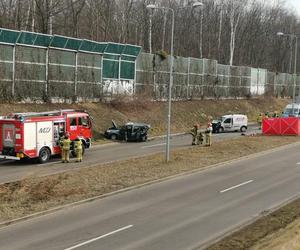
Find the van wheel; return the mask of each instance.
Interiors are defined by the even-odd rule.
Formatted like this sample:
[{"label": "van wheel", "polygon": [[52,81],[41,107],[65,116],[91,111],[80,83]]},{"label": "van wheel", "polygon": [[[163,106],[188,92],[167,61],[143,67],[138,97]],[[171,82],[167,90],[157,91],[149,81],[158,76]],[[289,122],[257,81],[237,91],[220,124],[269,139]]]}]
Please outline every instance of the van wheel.
[{"label": "van wheel", "polygon": [[221,126],[218,130],[219,133],[223,133],[224,132],[224,128],[222,127]]},{"label": "van wheel", "polygon": [[246,132],[247,128],[244,126],[242,126],[240,130],[242,132]]},{"label": "van wheel", "polygon": [[48,162],[50,158],[50,153],[49,149],[45,148],[42,148],[39,153],[39,158],[38,156],[39,162],[40,163],[42,164]]}]

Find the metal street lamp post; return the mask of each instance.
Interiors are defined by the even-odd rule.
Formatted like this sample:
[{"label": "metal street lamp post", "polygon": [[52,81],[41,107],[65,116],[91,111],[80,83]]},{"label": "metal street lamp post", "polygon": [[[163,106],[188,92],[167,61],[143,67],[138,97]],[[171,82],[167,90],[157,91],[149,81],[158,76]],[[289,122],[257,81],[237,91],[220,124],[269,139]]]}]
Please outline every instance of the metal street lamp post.
[{"label": "metal street lamp post", "polygon": [[294,62],[294,69],[293,86],[293,92],[292,97],[293,101],[292,106],[292,114],[294,117],[294,110],[295,96],[296,88],[297,70],[297,59],[298,41],[298,36],[295,34],[286,34],[282,32],[278,32],[277,35],[278,36],[286,36],[292,38],[290,39],[295,39],[295,43]]},{"label": "metal street lamp post", "polygon": [[171,116],[171,102],[172,96],[173,76],[173,68],[174,60],[173,56],[174,52],[174,23],[175,19],[174,15],[174,11],[172,8],[164,7],[160,7],[150,4],[152,5],[147,5],[147,8],[150,9],[162,9],[166,10],[171,11],[172,15],[172,19],[171,38],[171,45],[170,64],[170,78],[168,92],[168,105],[167,124],[167,135],[166,140],[167,138],[166,145],[166,161],[167,163],[170,159],[170,136]]},{"label": "metal street lamp post", "polygon": [[[152,10],[156,9],[160,9],[164,10],[171,11],[172,15],[172,19],[171,38],[171,42],[170,63],[170,77],[168,89],[168,104],[167,125],[166,146],[166,153],[165,158],[166,162],[169,162],[170,158],[170,142],[171,122],[171,106],[172,94],[173,78],[174,52],[174,33],[175,13],[174,9],[167,7],[160,7],[153,4],[150,4],[145,7]],[[195,2],[192,7],[202,6],[203,4],[199,2]]]}]

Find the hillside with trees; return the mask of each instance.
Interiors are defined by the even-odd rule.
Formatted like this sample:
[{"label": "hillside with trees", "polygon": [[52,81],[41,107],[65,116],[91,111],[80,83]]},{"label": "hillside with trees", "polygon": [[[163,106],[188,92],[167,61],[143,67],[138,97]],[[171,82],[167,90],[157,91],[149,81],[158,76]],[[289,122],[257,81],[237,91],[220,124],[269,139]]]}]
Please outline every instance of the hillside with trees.
[{"label": "hillside with trees", "polygon": [[[30,0],[26,1],[18,0],[0,0],[0,27],[14,29],[84,38],[92,40],[134,44],[142,46],[146,52],[161,50],[170,51],[171,22],[170,13],[158,10],[152,11],[145,8],[149,4],[153,4],[173,8],[175,12],[175,55],[215,59],[224,64],[241,65],[266,68],[273,71],[288,72],[293,72],[293,41],[289,38],[275,36],[278,31],[293,34],[300,33],[300,25],[296,13],[285,8],[284,1],[236,0],[202,0],[203,8],[189,8],[194,1],[186,0]],[[149,42],[150,26],[152,42]]]}]

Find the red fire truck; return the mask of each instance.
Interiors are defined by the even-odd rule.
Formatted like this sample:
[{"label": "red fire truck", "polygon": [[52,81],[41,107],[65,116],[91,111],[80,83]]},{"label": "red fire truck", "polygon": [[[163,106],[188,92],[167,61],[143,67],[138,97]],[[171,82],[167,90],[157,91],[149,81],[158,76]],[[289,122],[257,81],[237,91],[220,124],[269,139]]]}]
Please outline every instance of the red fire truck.
[{"label": "red fire truck", "polygon": [[[7,116],[0,117],[0,158],[5,159],[19,160],[27,158],[38,158],[39,162],[43,163],[47,162],[52,155],[60,154],[60,139],[67,132],[73,142],[78,137],[83,143],[83,150],[91,147],[92,129],[91,117],[89,115],[86,111],[78,110],[57,110],[59,111],[43,112],[21,113],[14,113]],[[72,154],[76,155],[72,142],[71,150]]]}]

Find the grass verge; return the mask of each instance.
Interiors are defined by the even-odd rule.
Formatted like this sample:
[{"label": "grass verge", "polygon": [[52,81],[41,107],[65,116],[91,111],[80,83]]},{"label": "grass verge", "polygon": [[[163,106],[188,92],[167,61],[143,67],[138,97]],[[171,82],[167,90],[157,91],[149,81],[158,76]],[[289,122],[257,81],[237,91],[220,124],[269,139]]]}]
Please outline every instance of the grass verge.
[{"label": "grass verge", "polygon": [[195,147],[188,149],[173,152],[171,156],[172,162],[165,164],[162,154],[144,157],[139,159],[130,160],[96,167],[85,168],[45,177],[34,177],[11,183],[0,185],[0,221],[5,221],[48,209],[61,205],[100,195],[147,182],[205,167],[269,149],[299,141],[299,137],[269,137],[256,136],[252,137],[242,137],[238,139],[223,141],[213,145],[212,147]]},{"label": "grass verge", "polygon": [[254,247],[251,247],[251,250],[263,250],[261,249],[268,250],[299,250],[300,248],[300,218],[297,219],[297,220],[291,223],[286,227],[275,232],[269,235],[258,242],[256,243]]},{"label": "grass verge", "polygon": [[[262,217],[253,223],[247,226],[207,248],[206,250],[226,250],[233,249],[237,250],[248,249],[256,250],[260,249],[274,249],[275,247],[279,247],[276,249],[297,249],[295,248],[283,248],[273,244],[275,239],[273,233],[277,236],[282,233],[282,229],[286,227],[300,217],[300,198],[288,204],[268,215]],[[282,243],[287,243],[285,238]],[[298,243],[299,241],[299,234],[298,236]],[[270,235],[273,235],[270,239]]]}]

